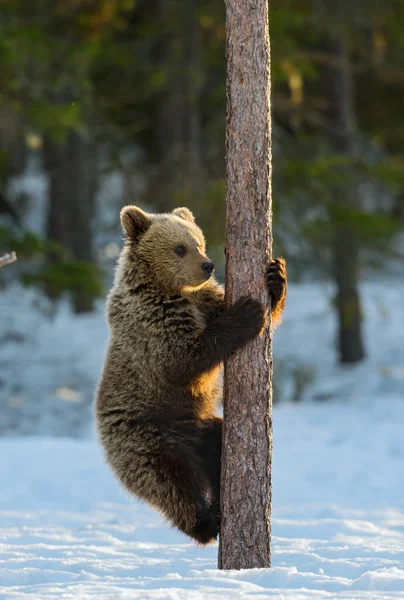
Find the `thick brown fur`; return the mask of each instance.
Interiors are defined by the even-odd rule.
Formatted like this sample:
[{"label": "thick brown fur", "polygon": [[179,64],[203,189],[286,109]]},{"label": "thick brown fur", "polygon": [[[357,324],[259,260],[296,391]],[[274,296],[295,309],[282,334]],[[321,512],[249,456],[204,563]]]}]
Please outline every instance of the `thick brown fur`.
[{"label": "thick brown fur", "polygon": [[[222,362],[233,352],[260,334],[266,323],[266,309],[259,301],[244,297],[230,307],[225,308],[223,288],[201,268],[208,261],[202,231],[196,226],[192,213],[186,208],[177,209],[169,214],[150,215],[131,205],[122,209],[121,220],[126,239],[118,264],[114,286],[109,295],[107,307],[110,341],[96,400],[96,414],[98,431],[108,462],[123,485],[134,495],[148,502],[157,509],[177,528],[201,544],[206,544],[218,536],[220,526],[219,499],[222,420],[214,413],[221,396],[220,372]],[[286,297],[286,269],[284,259],[271,260],[265,275],[271,296],[272,320],[276,323],[280,319]],[[178,246],[186,249],[178,255]]]}]

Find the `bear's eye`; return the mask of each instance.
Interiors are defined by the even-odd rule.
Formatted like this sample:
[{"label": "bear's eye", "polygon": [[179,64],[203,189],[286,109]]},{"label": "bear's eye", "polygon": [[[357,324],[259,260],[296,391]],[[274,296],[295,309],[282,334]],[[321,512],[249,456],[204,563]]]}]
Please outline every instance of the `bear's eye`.
[{"label": "bear's eye", "polygon": [[179,256],[185,255],[186,251],[186,250],[185,246],[181,245],[178,245],[175,249],[176,254],[181,255]]}]

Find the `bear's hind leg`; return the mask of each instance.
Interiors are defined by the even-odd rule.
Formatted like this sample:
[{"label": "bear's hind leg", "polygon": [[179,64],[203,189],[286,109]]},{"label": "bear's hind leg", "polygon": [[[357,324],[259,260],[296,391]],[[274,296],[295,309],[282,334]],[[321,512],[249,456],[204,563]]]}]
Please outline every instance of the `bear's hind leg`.
[{"label": "bear's hind leg", "polygon": [[220,484],[221,462],[222,440],[222,419],[218,417],[213,417],[202,422],[198,447],[198,453],[203,463],[205,472],[207,475],[212,491],[209,522],[213,524],[215,538],[220,532],[220,524],[221,520],[220,509]]},{"label": "bear's hind leg", "polygon": [[210,482],[213,489],[213,496],[219,510],[220,506],[220,484],[221,464],[222,442],[222,428],[223,420],[218,417],[213,417],[202,421],[200,437],[200,442],[198,446],[198,453],[203,463]]},{"label": "bear's hind leg", "polygon": [[220,521],[219,508],[214,488],[203,463],[193,447],[182,443],[178,443],[166,450],[162,456],[157,475],[159,481],[160,495],[159,502],[152,502],[177,528],[196,541],[201,544],[206,544],[212,541],[217,537],[220,527]]}]

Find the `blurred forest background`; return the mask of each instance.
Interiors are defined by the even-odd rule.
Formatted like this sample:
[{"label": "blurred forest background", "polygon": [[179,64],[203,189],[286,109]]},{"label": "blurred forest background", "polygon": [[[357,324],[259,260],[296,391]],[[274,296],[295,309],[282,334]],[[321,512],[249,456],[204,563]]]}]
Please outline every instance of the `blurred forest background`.
[{"label": "blurred forest background", "polygon": [[[23,294],[37,294],[29,297],[51,319],[66,296],[75,314],[92,313],[110,285],[114,263],[121,243],[118,216],[121,205],[134,203],[152,211],[167,211],[184,204],[191,208],[207,236],[211,256],[222,279],[225,218],[225,45],[224,2],[219,0],[0,0],[0,251],[17,250],[19,262],[0,271],[1,307]],[[270,2],[272,73],[274,253],[287,257],[291,282],[330,281],[333,286],[332,305],[336,321],[330,343],[335,344],[337,362],[355,364],[363,360],[369,351],[363,331],[364,319],[361,279],[377,280],[382,288],[403,277],[404,179],[404,3],[399,0],[277,0]],[[12,408],[11,423],[24,403],[18,382],[25,367],[17,367],[13,387],[6,387],[11,362],[18,354],[4,348],[24,342],[23,335],[9,326],[8,317],[0,342],[5,407]],[[296,389],[311,375],[304,370],[298,372]],[[57,388],[64,399],[75,392],[68,387]],[[65,337],[54,344],[69,345],[68,326]],[[49,299],[46,310],[37,290]],[[16,287],[16,279],[29,288]]]}]

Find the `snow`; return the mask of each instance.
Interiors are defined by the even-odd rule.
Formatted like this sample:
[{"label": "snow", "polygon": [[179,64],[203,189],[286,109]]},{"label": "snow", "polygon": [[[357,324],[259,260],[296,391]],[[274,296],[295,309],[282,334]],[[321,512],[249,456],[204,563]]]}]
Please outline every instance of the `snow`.
[{"label": "snow", "polygon": [[1,410],[0,435],[32,434],[65,435],[76,437],[88,435],[91,430],[92,412],[91,406],[107,340],[107,333],[102,303],[97,312],[73,317],[67,302],[62,302],[55,313],[51,305],[32,289],[25,289],[13,284],[0,292],[0,394]]},{"label": "snow", "polygon": [[39,235],[43,235],[46,227],[45,220],[47,205],[47,199],[48,179],[44,172],[38,171],[36,158],[30,157],[27,168],[23,174],[11,179],[7,192],[8,197],[18,208],[18,213],[23,215],[23,225],[33,233]]},{"label": "snow", "polygon": [[[291,285],[284,323],[275,336],[275,372],[279,402],[274,408],[273,505],[272,569],[222,572],[216,569],[217,545],[199,548],[166,524],[155,511],[129,497],[121,490],[107,467],[93,431],[91,401],[103,359],[107,337],[102,302],[93,315],[73,317],[64,302],[52,316],[46,303],[34,292],[12,285],[0,293],[0,429],[0,554],[0,599],[78,599],[117,600],[131,598],[171,599],[272,598],[279,600],[386,600],[404,598],[404,418],[403,283],[393,281],[364,283],[363,292],[368,357],[360,366],[345,368],[337,367],[333,340],[335,325],[331,308],[332,288],[317,284]],[[302,403],[291,403],[302,364],[310,375],[301,390]]]},{"label": "snow", "polygon": [[295,599],[358,598],[374,599],[402,598],[404,594],[404,482],[401,476],[404,456],[404,442],[400,431],[404,418],[404,403],[398,397],[388,403],[385,410],[377,412],[373,406],[335,402],[319,405],[280,406],[276,408],[274,421],[273,526],[273,567],[269,570],[222,572],[216,570],[217,545],[201,549],[168,527],[156,513],[137,501],[132,501],[121,492],[106,466],[96,441],[46,437],[4,438],[0,441],[0,454],[7,457],[0,466],[0,597],[39,600],[62,598],[98,599],[151,598],[274,598]]}]

